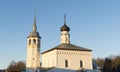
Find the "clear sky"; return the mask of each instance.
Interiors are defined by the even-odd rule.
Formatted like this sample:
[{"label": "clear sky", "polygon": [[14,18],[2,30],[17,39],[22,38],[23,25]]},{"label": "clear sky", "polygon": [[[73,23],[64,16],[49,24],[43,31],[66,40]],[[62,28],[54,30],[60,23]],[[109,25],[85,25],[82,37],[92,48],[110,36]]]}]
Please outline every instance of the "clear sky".
[{"label": "clear sky", "polygon": [[40,34],[41,38],[42,36],[41,43],[41,52],[45,51],[56,46],[61,43],[60,42],[60,27],[63,25],[64,21],[64,15],[66,12],[67,18],[67,24],[70,28],[71,43],[77,45],[88,48],[92,50],[93,50],[93,58],[102,57],[102,58],[106,57],[110,55],[116,55],[120,54],[120,0],[0,0],[0,69],[5,68],[7,67],[12,60],[18,61],[22,60],[25,61],[26,59],[27,39],[27,37],[32,29],[33,22],[34,16],[34,12],[36,9],[37,21],[37,29]]}]

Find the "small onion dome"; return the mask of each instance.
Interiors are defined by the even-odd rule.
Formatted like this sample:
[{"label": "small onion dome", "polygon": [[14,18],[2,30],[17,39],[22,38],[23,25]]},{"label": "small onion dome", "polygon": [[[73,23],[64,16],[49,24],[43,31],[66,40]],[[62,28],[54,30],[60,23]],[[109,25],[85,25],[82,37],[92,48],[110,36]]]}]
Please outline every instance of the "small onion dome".
[{"label": "small onion dome", "polygon": [[60,30],[63,31],[70,31],[70,29],[65,23],[61,28]]}]

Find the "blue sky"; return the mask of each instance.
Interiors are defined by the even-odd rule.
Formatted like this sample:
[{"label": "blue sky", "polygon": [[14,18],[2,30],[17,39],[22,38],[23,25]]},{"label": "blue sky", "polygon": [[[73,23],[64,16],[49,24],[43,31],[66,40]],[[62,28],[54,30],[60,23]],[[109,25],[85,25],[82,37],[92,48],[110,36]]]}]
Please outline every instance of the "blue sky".
[{"label": "blue sky", "polygon": [[32,29],[33,22],[34,16],[34,12],[36,9],[37,19],[37,25],[38,29],[37,29],[40,34],[41,38],[42,36],[41,43],[41,52],[42,52],[49,49],[54,47],[59,44],[60,44],[60,28],[63,24],[64,16],[65,12],[67,16],[67,24],[70,28],[71,43],[77,45],[88,48],[93,50],[93,58],[102,57],[102,58],[106,57],[110,55],[116,55],[120,54],[120,4],[120,0],[0,0],[0,69],[6,68],[12,60],[18,61],[21,60],[26,61],[27,37]]}]

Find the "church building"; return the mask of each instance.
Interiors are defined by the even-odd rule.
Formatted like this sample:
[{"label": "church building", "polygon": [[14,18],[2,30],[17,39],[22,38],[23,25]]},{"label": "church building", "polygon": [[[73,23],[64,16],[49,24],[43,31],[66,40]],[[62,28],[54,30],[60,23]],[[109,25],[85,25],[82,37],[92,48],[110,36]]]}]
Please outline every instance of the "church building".
[{"label": "church building", "polygon": [[70,28],[67,26],[66,21],[66,14],[64,17],[64,23],[62,27],[60,29],[61,32],[60,37],[60,44],[57,46],[53,47],[53,48],[46,51],[42,53],[42,67],[47,68],[54,67],[60,69],[76,70],[87,69],[91,70],[93,69],[92,62],[92,50],[82,47],[72,44],[71,45],[70,38],[70,33],[69,35]]},{"label": "church building", "polygon": [[[32,29],[32,30],[27,38],[27,50],[26,67],[26,72],[42,72],[44,71],[41,70],[44,69],[50,69],[48,70],[43,72],[45,72],[76,72],[78,70],[82,70],[84,69],[87,71],[85,72],[89,72],[87,70],[92,70],[93,70],[92,57],[92,50],[79,46],[72,44],[71,45],[69,30],[70,32],[70,29],[66,23],[66,14],[64,17],[64,23],[62,27],[60,29],[61,32],[60,37],[60,44],[44,52],[43,52],[40,54],[40,46],[41,36],[40,38],[38,31],[37,33],[36,18],[36,14],[34,17],[34,23]],[[41,57],[42,63],[42,67],[40,67],[40,55],[41,55],[42,59]]]}]

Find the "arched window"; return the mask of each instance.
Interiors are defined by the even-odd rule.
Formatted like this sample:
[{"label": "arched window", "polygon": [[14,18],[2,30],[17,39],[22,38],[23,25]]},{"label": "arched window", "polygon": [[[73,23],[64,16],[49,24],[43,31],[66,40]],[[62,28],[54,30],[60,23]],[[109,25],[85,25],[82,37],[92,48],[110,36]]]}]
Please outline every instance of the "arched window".
[{"label": "arched window", "polygon": [[39,45],[40,41],[38,38],[38,43]]},{"label": "arched window", "polygon": [[29,46],[31,43],[31,38],[29,41]]},{"label": "arched window", "polygon": [[65,60],[65,67],[68,67],[68,60]]},{"label": "arched window", "polygon": [[37,46],[40,47],[40,41],[41,40],[37,39]]},{"label": "arched window", "polygon": [[36,44],[36,40],[34,38],[33,40],[33,44]]},{"label": "arched window", "polygon": [[80,62],[80,67],[83,67],[83,63],[81,59]]}]

